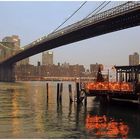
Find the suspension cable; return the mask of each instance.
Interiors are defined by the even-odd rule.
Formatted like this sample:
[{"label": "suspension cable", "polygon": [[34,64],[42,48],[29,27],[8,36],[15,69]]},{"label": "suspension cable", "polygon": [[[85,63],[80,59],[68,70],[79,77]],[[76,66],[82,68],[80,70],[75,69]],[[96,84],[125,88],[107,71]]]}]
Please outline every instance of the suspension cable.
[{"label": "suspension cable", "polygon": [[[94,13],[97,14],[99,12],[108,5],[111,1],[108,2],[102,7],[97,11]],[[92,16],[93,16],[93,15],[92,14]]]},{"label": "suspension cable", "polygon": [[107,1],[102,2],[96,9],[95,9],[84,18],[85,19],[89,17],[91,15],[99,8]]},{"label": "suspension cable", "polygon": [[63,25],[71,18],[86,4],[87,1],[86,1],[84,2],[83,2],[79,8],[75,11],[63,22],[55,29],[52,33],[56,31]]}]

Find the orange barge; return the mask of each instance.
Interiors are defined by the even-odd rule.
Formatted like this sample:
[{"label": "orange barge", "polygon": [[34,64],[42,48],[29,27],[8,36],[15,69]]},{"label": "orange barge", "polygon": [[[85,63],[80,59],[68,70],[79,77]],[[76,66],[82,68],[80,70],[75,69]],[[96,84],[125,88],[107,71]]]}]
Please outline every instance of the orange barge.
[{"label": "orange barge", "polygon": [[104,97],[109,101],[113,98],[123,99],[128,100],[137,100],[140,104],[140,92],[137,92],[140,90],[138,90],[140,86],[140,84],[136,84],[138,85],[128,82],[89,82],[87,83],[86,83],[83,89],[83,92],[84,90],[86,96],[93,96]]},{"label": "orange barge", "polygon": [[86,90],[92,91],[90,90],[95,91],[106,91],[110,92],[117,91],[122,92],[120,91],[133,92],[133,85],[130,83],[122,82],[124,83],[114,82],[89,82],[88,84],[87,82],[85,86]]},{"label": "orange barge", "polygon": [[134,66],[115,66],[116,72],[116,82],[110,82],[108,78],[108,81],[105,81],[103,78],[100,67],[99,68],[97,75],[97,79],[96,82],[88,82],[83,86],[85,87],[81,90],[83,94],[84,92],[86,96],[95,96],[104,97],[108,100],[109,100],[113,98],[123,99],[132,101],[133,100],[137,100],[140,105],[140,65],[136,65]]}]

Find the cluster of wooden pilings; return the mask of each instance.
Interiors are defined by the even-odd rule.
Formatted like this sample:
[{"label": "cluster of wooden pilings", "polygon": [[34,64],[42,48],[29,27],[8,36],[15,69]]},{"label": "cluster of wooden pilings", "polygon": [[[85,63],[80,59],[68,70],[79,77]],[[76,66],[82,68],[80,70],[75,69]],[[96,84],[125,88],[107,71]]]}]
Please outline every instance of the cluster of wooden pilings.
[{"label": "cluster of wooden pilings", "polygon": [[[68,88],[69,94],[68,93],[69,99],[69,103],[72,104],[73,102],[77,102],[77,104],[80,104],[83,100],[84,98],[84,104],[87,105],[87,99],[86,94],[81,100],[81,94],[80,96],[82,89],[81,91],[81,86],[79,82],[76,82],[75,85],[75,91],[74,95],[72,89],[72,84],[68,84]],[[62,99],[63,87],[63,83],[57,83],[57,91],[56,89],[57,94],[56,98],[57,104],[61,104],[62,103]],[[46,83],[46,87],[47,97],[47,101],[49,98],[49,93],[48,95],[49,91],[49,83]]]}]

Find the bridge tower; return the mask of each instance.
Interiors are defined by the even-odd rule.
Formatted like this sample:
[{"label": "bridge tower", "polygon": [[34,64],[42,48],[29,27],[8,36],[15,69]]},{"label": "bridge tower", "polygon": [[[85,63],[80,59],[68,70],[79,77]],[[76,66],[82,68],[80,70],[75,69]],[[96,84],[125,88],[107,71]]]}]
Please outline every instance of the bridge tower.
[{"label": "bridge tower", "polygon": [[7,64],[1,64],[0,67],[0,81],[5,82],[14,82],[15,80],[15,64],[5,65]]}]

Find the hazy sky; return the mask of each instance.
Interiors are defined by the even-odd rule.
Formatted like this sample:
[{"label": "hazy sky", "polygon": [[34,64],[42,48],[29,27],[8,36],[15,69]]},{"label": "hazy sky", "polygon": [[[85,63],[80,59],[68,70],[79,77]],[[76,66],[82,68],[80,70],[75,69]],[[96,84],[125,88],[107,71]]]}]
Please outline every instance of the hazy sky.
[{"label": "hazy sky", "polygon": [[[73,1],[69,2],[63,1],[61,2],[57,1],[51,2],[47,1],[43,2],[29,2],[27,1],[23,2],[17,1],[19,2],[4,2],[0,1],[0,40],[6,36],[15,35],[19,35],[21,42],[21,46],[27,45],[38,38],[48,34],[54,30],[58,26],[84,2],[77,1],[79,2]],[[85,66],[89,66],[89,64],[100,63],[107,65],[128,65],[128,55],[136,52],[140,53],[140,26],[136,26],[138,27],[131,28],[116,32],[103,35],[68,45],[62,46],[53,50],[54,54],[54,63],[57,64],[58,62],[62,63],[66,62],[72,64],[84,64]],[[98,1],[99,2],[92,1],[88,1],[84,7],[68,22],[64,26],[68,25],[82,19],[90,12],[98,6],[102,2]],[[32,64],[36,64],[37,62],[41,60],[41,54],[38,54],[30,59]],[[122,2],[112,2],[107,8],[111,7],[112,5],[116,5]]]}]

